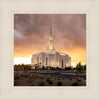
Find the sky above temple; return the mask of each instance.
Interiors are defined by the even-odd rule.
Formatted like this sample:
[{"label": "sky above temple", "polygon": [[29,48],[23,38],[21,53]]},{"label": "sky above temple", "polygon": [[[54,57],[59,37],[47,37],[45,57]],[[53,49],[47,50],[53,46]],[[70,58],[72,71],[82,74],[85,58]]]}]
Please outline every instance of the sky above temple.
[{"label": "sky above temple", "polygon": [[79,62],[84,63],[82,64],[86,63],[86,15],[84,14],[15,14],[14,17],[14,64],[19,64],[23,63],[26,64],[30,64],[31,62],[31,56],[36,53],[46,51],[49,38],[50,26],[52,26],[53,36],[54,43],[55,45],[55,49],[56,51],[66,53],[71,57],[72,65],[76,65]]}]

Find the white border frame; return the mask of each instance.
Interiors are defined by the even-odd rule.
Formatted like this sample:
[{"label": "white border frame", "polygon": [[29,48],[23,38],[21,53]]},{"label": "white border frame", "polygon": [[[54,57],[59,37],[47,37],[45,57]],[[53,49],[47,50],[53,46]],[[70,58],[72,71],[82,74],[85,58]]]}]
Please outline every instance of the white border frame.
[{"label": "white border frame", "polygon": [[[87,1],[88,0],[82,1],[72,1],[74,0],[68,1],[65,0],[63,1],[18,1],[8,1],[4,0],[0,2],[1,17],[0,20],[1,20],[0,24],[1,42],[0,47],[1,45],[1,49],[0,60],[1,58],[0,66],[1,64],[0,70],[1,74],[0,85],[1,92],[0,93],[0,100],[10,99],[17,100],[21,99],[22,100],[34,100],[32,99],[39,100],[46,100],[50,99],[61,100],[88,100],[86,99],[93,100],[99,100],[100,98],[99,93],[100,95],[100,89],[99,91],[100,85],[99,87],[100,81],[99,77],[100,73],[99,69],[100,70],[99,66],[100,64],[99,62],[100,58],[99,53],[100,49],[99,42],[100,42],[99,35],[100,37],[99,32],[100,32],[99,27],[100,23],[99,22],[100,20],[99,11],[99,0],[95,0]],[[87,50],[87,68],[88,66],[87,72],[88,70],[87,74],[88,80],[87,79],[88,86],[86,87],[39,87],[14,87],[13,84],[13,73],[12,75],[13,69],[13,62],[14,62],[13,58],[14,54],[13,39],[14,36],[13,31],[13,13],[24,13],[32,13],[34,12],[39,14],[42,13],[54,13],[54,14],[58,13],[62,14],[60,13],[87,13],[88,17],[87,31],[86,33],[87,39],[86,38],[87,46],[86,44]],[[5,26],[6,24],[6,28]],[[94,52],[94,56],[93,54]],[[95,65],[95,69],[94,67]]]}]

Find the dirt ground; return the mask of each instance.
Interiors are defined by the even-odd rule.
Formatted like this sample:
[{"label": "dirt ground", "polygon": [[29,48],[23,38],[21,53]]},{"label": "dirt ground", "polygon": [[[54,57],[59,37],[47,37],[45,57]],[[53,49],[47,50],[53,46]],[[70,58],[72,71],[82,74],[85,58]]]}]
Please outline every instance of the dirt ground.
[{"label": "dirt ground", "polygon": [[79,80],[75,79],[75,78],[77,76],[73,75],[76,76],[73,78],[71,78],[67,79],[69,78],[58,77],[57,75],[45,74],[33,73],[25,72],[15,71],[14,74],[14,86],[86,86],[86,80],[83,78],[79,78]]}]

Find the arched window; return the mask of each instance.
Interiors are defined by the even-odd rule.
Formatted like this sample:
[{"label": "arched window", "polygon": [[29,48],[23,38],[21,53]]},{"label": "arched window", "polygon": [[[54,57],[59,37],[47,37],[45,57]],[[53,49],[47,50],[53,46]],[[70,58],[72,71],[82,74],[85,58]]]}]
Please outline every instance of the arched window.
[{"label": "arched window", "polygon": [[39,57],[37,57],[37,65],[39,62]]},{"label": "arched window", "polygon": [[48,65],[48,57],[46,57],[46,65]]},{"label": "arched window", "polygon": [[62,69],[63,67],[63,59],[62,61]]}]

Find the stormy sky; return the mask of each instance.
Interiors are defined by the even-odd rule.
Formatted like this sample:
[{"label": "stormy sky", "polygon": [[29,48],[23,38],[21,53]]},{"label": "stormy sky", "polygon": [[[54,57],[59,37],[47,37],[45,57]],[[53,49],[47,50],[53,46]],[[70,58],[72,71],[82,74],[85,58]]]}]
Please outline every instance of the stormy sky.
[{"label": "stormy sky", "polygon": [[[84,52],[84,62],[86,58],[85,52],[86,54],[86,15],[84,14],[14,14],[14,57],[25,57],[30,56],[35,53],[38,52],[45,51],[47,46],[48,39],[50,30],[50,26],[52,26],[54,43],[55,43],[55,47],[56,51],[68,53],[70,53],[69,55],[73,57],[76,54],[78,54],[78,58],[81,58],[81,53]],[[83,58],[79,60],[82,61]],[[79,51],[80,55],[78,53]],[[73,59],[75,59],[74,57]]]}]

